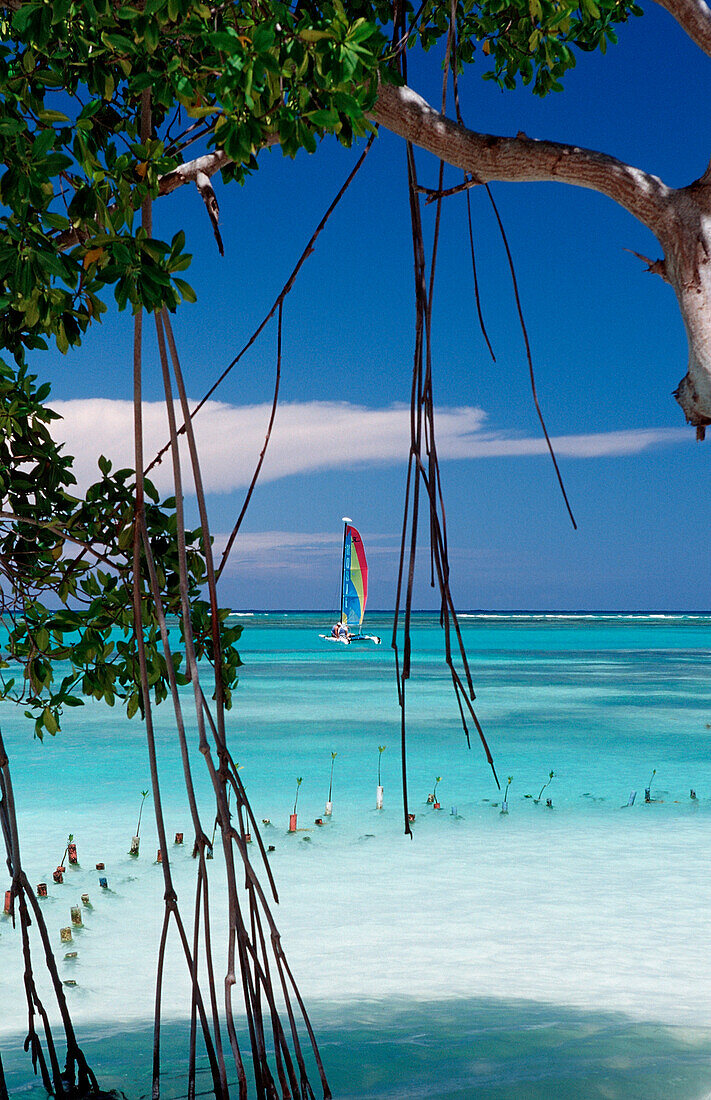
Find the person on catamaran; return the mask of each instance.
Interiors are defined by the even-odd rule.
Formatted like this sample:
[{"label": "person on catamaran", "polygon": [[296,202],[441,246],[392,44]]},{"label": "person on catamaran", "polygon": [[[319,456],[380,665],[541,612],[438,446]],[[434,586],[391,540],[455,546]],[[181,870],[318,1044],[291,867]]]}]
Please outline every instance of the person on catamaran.
[{"label": "person on catamaran", "polygon": [[347,624],[343,619],[340,622],[336,624],[337,628],[337,637],[341,640],[348,642],[350,642],[350,635],[348,629]]}]

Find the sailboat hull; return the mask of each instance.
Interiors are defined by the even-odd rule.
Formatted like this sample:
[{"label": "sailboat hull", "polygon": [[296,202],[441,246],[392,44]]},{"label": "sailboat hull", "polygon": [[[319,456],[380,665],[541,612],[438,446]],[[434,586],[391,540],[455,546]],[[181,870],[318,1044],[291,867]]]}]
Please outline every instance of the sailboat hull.
[{"label": "sailboat hull", "polygon": [[367,635],[363,634],[351,636],[349,639],[323,634],[319,634],[320,638],[327,641],[348,645],[352,642],[371,642],[377,645],[381,644],[381,637],[374,635]]}]

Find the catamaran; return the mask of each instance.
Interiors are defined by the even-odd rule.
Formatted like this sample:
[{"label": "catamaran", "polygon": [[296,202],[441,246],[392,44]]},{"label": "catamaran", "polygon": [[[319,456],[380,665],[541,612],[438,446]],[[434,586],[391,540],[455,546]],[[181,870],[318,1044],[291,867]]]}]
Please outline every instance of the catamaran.
[{"label": "catamaran", "polygon": [[380,645],[380,636],[362,633],[362,626],[367,599],[368,587],[368,567],[362,538],[349,517],[343,517],[344,528],[342,558],[340,610],[340,618],[333,628],[331,635],[319,635],[323,638],[347,644],[351,642],[369,641]]}]

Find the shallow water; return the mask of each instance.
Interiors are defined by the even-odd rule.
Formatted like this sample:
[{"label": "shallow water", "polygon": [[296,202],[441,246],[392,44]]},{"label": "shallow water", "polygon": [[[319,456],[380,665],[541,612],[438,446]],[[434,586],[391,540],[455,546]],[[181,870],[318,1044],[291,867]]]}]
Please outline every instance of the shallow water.
[{"label": "shallow water", "polygon": [[[394,1002],[359,1002],[341,1007],[317,1008],[313,1015],[333,1094],[343,1100],[372,1100],[384,1096],[399,1100],[421,1097],[463,1100],[473,1097],[489,1100],[547,1100],[551,1098],[584,1098],[588,1100],[695,1100],[708,1095],[711,1040],[706,1030],[636,1023],[621,1015],[585,1012],[526,1002],[499,1000],[464,1000],[457,1002],[409,1002],[400,998]],[[126,1091],[137,1100],[149,1100],[151,1033],[147,1027],[119,1031],[87,1032],[82,1045],[103,1086]],[[171,1023],[162,1029],[165,1070],[162,1077],[162,1095],[168,1100],[179,1100],[186,1095],[186,1026]],[[43,1089],[29,1084],[16,1052],[6,1065],[11,1095],[45,1096]],[[204,1096],[210,1092],[210,1074],[204,1057],[198,1061],[197,1093]]]},{"label": "shallow water", "polygon": [[[264,833],[281,898],[276,914],[289,959],[315,1021],[334,1095],[345,1097],[701,1097],[711,1093],[711,884],[707,855],[711,834],[711,685],[709,675],[711,620],[703,617],[479,616],[463,620],[482,721],[503,786],[511,775],[507,813],[475,735],[468,751],[441,657],[441,638],[433,616],[416,617],[414,678],[408,688],[410,807],[416,814],[413,841],[403,837],[397,702],[386,618],[372,617],[368,629],[383,635],[383,646],[344,647],[320,641],[328,617],[272,614],[244,617],[241,682],[229,720],[231,744],[258,819],[272,819]],[[75,960],[61,959],[61,976],[78,982],[66,990],[88,1052],[100,1065],[101,1081],[137,1098],[150,1090],[149,1020],[163,887],[150,802],[146,803],[139,860],[126,856],[148,772],[142,728],[99,706],[72,712],[61,735],[40,745],[9,707],[0,713],[10,755],[23,837],[23,860],[32,882],[50,880],[49,897],[42,902],[55,941],[80,893],[89,892],[92,904],[74,938]],[[25,1091],[31,1070],[17,1040],[24,1016],[18,934],[0,918],[0,1049],[12,1092]],[[186,845],[169,852],[180,895],[189,904],[194,874],[186,804],[167,706],[157,725],[168,832],[185,831]],[[170,1035],[178,1035],[186,1009],[187,980],[176,948],[170,955]],[[50,879],[70,831],[76,836],[81,864],[57,887]],[[184,1093],[183,1059],[176,1038],[169,1054],[166,1096]],[[336,752],[332,820],[315,827],[327,796],[331,752]],[[206,822],[214,815],[208,787],[194,762]],[[299,834],[286,833],[299,775]],[[385,809],[374,810],[379,744]],[[218,908],[223,892],[217,850],[211,890]],[[95,861],[105,861],[109,890],[99,890]],[[439,774],[440,812],[425,802]],[[539,803],[534,802],[551,769],[556,774]]]}]

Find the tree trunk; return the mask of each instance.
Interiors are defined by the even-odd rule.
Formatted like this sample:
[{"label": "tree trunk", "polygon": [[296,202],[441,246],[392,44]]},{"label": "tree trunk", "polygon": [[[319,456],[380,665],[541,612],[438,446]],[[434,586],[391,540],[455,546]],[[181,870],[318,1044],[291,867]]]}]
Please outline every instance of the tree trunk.
[{"label": "tree trunk", "polygon": [[670,225],[658,234],[665,252],[664,273],[676,293],[688,338],[689,350],[688,370],[674,394],[689,422],[697,428],[697,439],[704,439],[706,426],[711,423],[711,186],[704,179],[676,193],[673,205],[675,216]]}]

